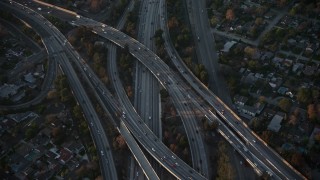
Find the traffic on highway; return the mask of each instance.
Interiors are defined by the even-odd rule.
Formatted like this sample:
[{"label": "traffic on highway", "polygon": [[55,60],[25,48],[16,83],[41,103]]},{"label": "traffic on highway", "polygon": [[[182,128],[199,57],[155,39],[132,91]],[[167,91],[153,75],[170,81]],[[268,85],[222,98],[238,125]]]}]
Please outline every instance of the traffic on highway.
[{"label": "traffic on highway", "polygon": [[[109,143],[106,133],[88,95],[79,79],[79,74],[72,63],[76,64],[80,72],[90,86],[96,97],[105,110],[113,118],[113,123],[124,137],[130,149],[146,177],[150,179],[160,179],[156,172],[151,165],[138,144],[146,150],[156,162],[178,179],[207,179],[209,175],[207,156],[204,146],[203,139],[197,128],[199,123],[193,111],[198,110],[212,123],[218,123],[217,130],[240,154],[253,168],[256,173],[261,176],[265,172],[273,179],[306,179],[261,139],[245,124],[231,108],[196,78],[183,62],[173,46],[169,41],[170,37],[165,35],[165,45],[167,51],[178,71],[173,70],[153,52],[154,46],[146,36],[146,34],[140,34],[140,42],[115,28],[68,10],[59,9],[68,14],[66,20],[74,26],[85,26],[91,28],[93,33],[107,39],[115,45],[108,44],[109,54],[108,69],[116,95],[112,94],[109,90],[59,30],[40,14],[28,7],[28,4],[21,4],[11,0],[0,3],[5,7],[29,23],[41,36],[47,52],[51,59],[49,66],[47,80],[43,87],[42,98],[45,96],[54,79],[56,70],[58,64],[60,68],[67,77],[73,93],[82,109],[90,128],[91,135],[99,154],[103,179],[118,179],[117,173]],[[181,118],[188,137],[192,160],[192,168],[170,150],[161,140],[161,124],[159,112],[159,85],[168,91]],[[122,47],[128,46],[130,52],[139,62],[136,80],[137,98],[135,107],[130,101],[118,75],[116,60],[116,45]],[[154,24],[158,15],[148,17],[140,28],[145,27],[148,38],[156,31]],[[146,6],[158,9],[163,16],[162,20],[158,19],[160,26],[164,29],[166,16],[164,8],[164,0],[156,4]],[[197,36],[199,44],[208,47],[210,43],[201,40],[206,37],[202,36]],[[25,106],[40,101],[39,98],[18,106]],[[204,56],[211,57],[205,49],[200,50]],[[202,27],[197,27],[195,32],[200,33]],[[142,95],[142,91],[150,92]],[[143,72],[148,69],[148,74]],[[45,6],[48,4],[40,2]],[[34,6],[40,11],[38,6]],[[145,104],[140,102],[149,102]]]}]

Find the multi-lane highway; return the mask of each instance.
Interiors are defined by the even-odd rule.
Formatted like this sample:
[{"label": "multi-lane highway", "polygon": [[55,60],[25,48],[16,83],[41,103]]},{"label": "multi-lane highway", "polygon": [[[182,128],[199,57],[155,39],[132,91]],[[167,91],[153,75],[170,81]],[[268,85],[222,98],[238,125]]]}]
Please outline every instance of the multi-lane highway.
[{"label": "multi-lane highway", "polygon": [[[188,11],[191,27],[194,37],[196,46],[197,56],[200,63],[204,64],[208,72],[209,76],[209,88],[221,99],[230,107],[233,107],[232,101],[230,96],[228,92],[228,89],[223,77],[219,67],[218,60],[217,52],[215,44],[213,35],[210,31],[210,27],[206,7],[206,2],[202,1],[187,0],[187,5]],[[254,173],[242,173],[246,171],[245,167],[240,164],[236,154],[232,153],[230,158],[232,161],[237,173],[237,179],[242,179],[255,178],[251,176]]]},{"label": "multi-lane highway", "polygon": [[[171,94],[173,98],[177,98],[182,105],[189,106],[185,103],[187,97],[180,91],[186,92],[184,87],[188,87],[181,79],[180,82],[178,76],[165,64],[155,55],[153,53],[140,43],[132,39],[120,32],[115,29],[110,27],[106,27],[104,32],[96,32],[100,31],[98,27],[97,23],[92,20],[81,17],[77,22],[79,25],[83,25],[88,26],[93,28],[93,31],[101,35],[105,34],[104,38],[105,37],[117,44],[123,47],[126,43],[128,45],[133,56],[140,60],[158,79],[166,88]],[[229,127],[234,130],[239,135],[246,140],[248,139],[242,135],[242,132],[245,131],[247,135],[251,135],[251,142],[256,141],[261,141],[253,132],[248,129],[248,128],[234,112],[224,104],[221,100],[205,87],[201,83],[200,86],[197,82],[193,82],[195,85],[194,89],[201,95],[206,102],[218,112],[219,112],[223,109],[226,113],[223,115],[221,115],[223,120],[227,123],[233,123],[237,125]],[[270,148],[265,145],[263,142],[259,143],[255,143],[255,145],[249,143],[252,147],[264,145],[260,148],[268,152],[271,157],[260,157],[265,160],[260,160],[260,163],[265,163],[269,166],[266,170],[273,169],[272,173],[278,173],[280,177],[294,177],[298,179],[302,177],[301,174],[296,171],[291,167],[278,155]],[[274,162],[280,163],[282,162],[283,164],[266,163],[271,161],[273,159],[277,160]],[[260,153],[258,149],[258,152],[252,152],[255,154]],[[282,171],[278,170],[281,166]],[[239,127],[243,126],[240,131]],[[265,166],[261,164],[262,168]],[[224,115],[229,115],[227,117]]]},{"label": "multi-lane highway", "polygon": [[[127,115],[123,114],[128,118],[124,118],[127,125],[136,138],[140,137],[138,141],[142,144],[147,151],[154,157],[168,170],[175,176],[180,179],[189,178],[203,179],[203,177],[191,168],[180,159],[174,154],[161,142],[156,139],[157,138],[148,127],[146,127],[144,123],[142,123],[141,119],[136,114],[135,110],[131,106],[130,102],[125,102],[125,108],[123,112],[127,111]],[[99,26],[99,30],[102,35],[108,32],[106,32],[101,29],[104,27]],[[138,123],[136,122],[141,122],[141,127],[135,127]],[[125,92],[120,97],[126,97]],[[85,20],[83,21],[90,23],[89,21]],[[89,78],[93,76],[89,74]],[[124,34],[123,37],[127,37]],[[111,34],[114,32],[110,32]],[[95,31],[94,31],[94,32],[99,33]],[[85,67],[88,68],[90,67]]]},{"label": "multi-lane highway", "polygon": [[[115,86],[120,102],[124,108],[125,123],[128,128],[131,132],[136,138],[143,146],[159,163],[176,177],[182,179],[190,177],[198,179],[203,179],[203,177],[180,159],[165,146],[153,133],[145,124],[138,115],[136,111],[133,107],[126,94],[123,87],[119,87]],[[117,30],[107,26],[95,21],[82,17],[80,17],[74,21],[74,24],[81,25],[85,25],[93,28],[93,32],[98,34],[104,37],[108,37],[112,36],[115,39],[121,40],[126,39],[133,41],[128,36],[122,33],[121,33],[120,37]],[[116,68],[116,64],[112,63],[107,67],[110,67],[112,74],[118,74],[113,72]],[[120,81],[119,76],[113,76],[111,81]],[[134,47],[141,48],[134,45],[131,44],[130,48]],[[122,42],[122,48],[126,43],[127,42]],[[111,52],[114,50],[110,47],[109,51]],[[135,39],[134,43],[138,43]],[[111,59],[114,57],[110,57],[107,59]],[[152,51],[146,51],[150,53]],[[111,55],[115,53],[110,53]]]},{"label": "multi-lane highway", "polygon": [[[135,87],[134,102],[134,106],[138,113],[145,122],[153,132],[154,134],[158,136],[159,140],[162,140],[162,132],[160,116],[161,111],[160,106],[161,108],[160,93],[159,84],[156,78],[154,78],[152,74],[138,61],[136,61],[134,81]],[[140,4],[140,10],[138,30],[138,35],[137,40],[143,43],[149,48],[154,51],[155,49],[155,45],[152,38],[158,25],[157,19],[158,15],[158,4],[157,0],[153,1],[141,0],[139,6]],[[156,171],[161,178],[161,170],[162,170],[157,162],[151,159],[150,161]],[[142,179],[138,173],[136,178]],[[140,168],[136,167],[136,171],[138,172]],[[136,174],[133,175],[136,176]]]},{"label": "multi-lane highway", "polygon": [[230,96],[226,85],[223,80],[221,73],[219,73],[219,68],[217,52],[215,45],[214,38],[211,32],[206,9],[205,1],[191,0],[187,0],[187,4],[189,17],[192,31],[196,46],[195,46],[197,53],[196,53],[200,64],[201,62],[205,66],[209,75],[209,87],[218,97],[224,101],[227,105],[232,106],[232,101]]},{"label": "multi-lane highway", "polygon": [[[101,24],[82,17],[75,23],[93,27],[93,31],[109,39],[115,43],[123,47],[126,43],[129,46],[130,52],[146,66],[170,93],[173,99],[175,99],[179,101],[176,107],[190,106],[188,98],[194,99],[198,95],[192,92],[194,90],[212,107],[215,109],[218,116],[222,123],[227,125],[227,129],[222,132],[223,134],[230,133],[231,137],[225,136],[230,140],[229,143],[241,143],[243,151],[240,152],[252,155],[250,161],[254,161],[253,165],[258,169],[271,172],[276,177],[287,179],[300,179],[304,178],[301,174],[296,171],[277,154],[262,141],[242,122],[240,118],[217,97],[202,85],[195,82],[193,88],[187,91],[189,86],[184,83],[173,71],[148,49],[140,43],[118,31],[112,28],[106,26],[104,31],[101,30]],[[167,161],[163,162],[159,159],[165,154],[172,154],[172,152],[166,152],[169,150],[162,147],[161,143],[153,138],[156,138],[149,129],[150,135],[152,133],[151,140],[149,135],[139,139],[140,132],[139,131],[148,129],[141,121],[140,127],[136,124],[131,124],[132,122],[136,123],[136,120],[140,118],[136,116],[136,112],[127,105],[124,106],[127,107],[125,116],[132,121],[126,121],[130,130],[140,141],[151,155],[157,159],[160,163],[170,171],[174,171],[173,174],[177,177],[185,177],[189,175],[197,179],[203,177],[192,170],[188,171],[188,166],[179,159],[171,158],[169,163],[180,163],[179,167],[173,168],[169,166]],[[208,109],[204,108],[202,110],[212,119],[216,118]],[[189,96],[184,93],[189,91]]]},{"label": "multi-lane highway", "polygon": [[[199,126],[194,124],[189,123],[190,124],[189,126],[197,133],[189,133],[189,142],[194,142],[196,138],[196,143],[192,143],[190,147],[191,148],[195,149],[191,152],[193,152],[196,154],[192,154],[193,160],[193,167],[200,171],[202,174],[206,174],[207,177],[209,177],[209,169],[208,165],[207,158],[201,134],[196,132],[199,132]],[[164,31],[163,38],[164,36],[166,50],[169,56],[170,56],[173,63],[182,75],[186,76],[186,73],[188,69],[181,58],[180,57],[178,53],[175,49],[170,39],[170,35],[167,26],[166,21],[167,23],[167,17],[165,1],[161,0],[160,3],[159,9],[161,21],[160,20],[160,25],[163,31]],[[195,96],[192,96],[193,95],[189,93],[188,98],[189,100],[191,96],[193,97],[191,98],[199,99]],[[186,86],[184,90],[188,90],[190,88]],[[200,102],[201,105],[204,102]],[[191,71],[190,74],[192,74]]]}]

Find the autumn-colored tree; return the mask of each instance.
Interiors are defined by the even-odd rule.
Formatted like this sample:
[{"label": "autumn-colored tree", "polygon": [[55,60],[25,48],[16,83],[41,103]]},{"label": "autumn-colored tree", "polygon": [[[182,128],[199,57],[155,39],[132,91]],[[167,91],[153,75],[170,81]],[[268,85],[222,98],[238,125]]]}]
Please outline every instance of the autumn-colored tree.
[{"label": "autumn-colored tree", "polygon": [[257,51],[257,49],[255,48],[253,48],[249,46],[247,46],[244,50],[245,54],[249,56],[249,57],[253,57],[254,55]]},{"label": "autumn-colored tree", "polygon": [[235,15],[233,9],[228,9],[226,12],[226,19],[230,21],[231,21],[235,19]]},{"label": "autumn-colored tree", "polygon": [[291,164],[294,166],[299,167],[303,166],[304,160],[304,159],[300,153],[294,153],[291,158]]},{"label": "autumn-colored tree", "polygon": [[133,95],[133,91],[132,86],[127,86],[126,89],[127,94],[130,99]]},{"label": "autumn-colored tree", "polygon": [[300,112],[299,108],[295,108],[293,112],[293,115],[297,117],[300,115]]},{"label": "autumn-colored tree", "polygon": [[180,133],[178,133],[176,137],[176,141],[179,142],[181,137],[182,137],[182,134]]},{"label": "autumn-colored tree", "polygon": [[170,133],[167,131],[164,132],[164,137],[163,135],[164,139],[168,139],[170,137]]},{"label": "autumn-colored tree", "polygon": [[172,107],[171,106],[170,111],[171,116],[175,117],[176,116],[176,112],[174,108]]},{"label": "autumn-colored tree", "polygon": [[261,103],[265,103],[266,101],[266,97],[264,96],[259,96],[258,101]]},{"label": "autumn-colored tree", "polygon": [[116,139],[116,140],[118,144],[120,149],[122,149],[126,148],[126,142],[122,135],[119,135]]},{"label": "autumn-colored tree", "polygon": [[255,23],[258,27],[259,26],[263,24],[263,18],[259,17],[255,19]]},{"label": "autumn-colored tree", "polygon": [[56,127],[52,129],[51,134],[53,137],[54,138],[55,138],[61,135],[62,131],[60,127]]},{"label": "autumn-colored tree", "polygon": [[57,91],[55,90],[50,90],[47,95],[47,98],[50,99],[54,99],[58,97]]},{"label": "autumn-colored tree", "polygon": [[78,169],[75,170],[75,174],[78,175],[76,176],[80,178],[83,177],[87,169],[85,165],[81,165]]},{"label": "autumn-colored tree", "polygon": [[283,7],[287,4],[287,0],[277,0],[277,4],[279,7]]},{"label": "autumn-colored tree", "polygon": [[113,146],[115,149],[119,149],[121,150],[126,148],[127,146],[126,147],[126,142],[122,135],[119,135],[113,139]]},{"label": "autumn-colored tree", "polygon": [[45,123],[48,125],[56,121],[57,119],[55,114],[49,114],[45,116]]},{"label": "autumn-colored tree", "polygon": [[252,127],[253,130],[258,130],[260,128],[261,124],[261,120],[258,119],[260,118],[255,117],[251,120],[250,127]]},{"label": "autumn-colored tree", "polygon": [[174,143],[170,144],[170,146],[169,147],[171,151],[174,151],[176,148],[176,144],[172,144]]},{"label": "autumn-colored tree", "polygon": [[178,28],[179,24],[179,23],[176,17],[174,16],[172,17],[168,20],[168,29],[170,30],[171,29]]},{"label": "autumn-colored tree", "polygon": [[318,142],[319,144],[320,142],[320,133],[318,133],[314,135],[314,140]]},{"label": "autumn-colored tree", "polygon": [[317,116],[316,108],[315,104],[310,104],[307,106],[307,110],[308,118],[311,120],[315,120]]},{"label": "autumn-colored tree", "polygon": [[271,135],[272,137],[272,132],[270,131],[263,131],[261,137],[266,143],[269,143],[270,141]]},{"label": "autumn-colored tree", "polygon": [[297,117],[296,116],[292,114],[292,115],[289,116],[289,119],[288,124],[295,125],[297,124]]}]

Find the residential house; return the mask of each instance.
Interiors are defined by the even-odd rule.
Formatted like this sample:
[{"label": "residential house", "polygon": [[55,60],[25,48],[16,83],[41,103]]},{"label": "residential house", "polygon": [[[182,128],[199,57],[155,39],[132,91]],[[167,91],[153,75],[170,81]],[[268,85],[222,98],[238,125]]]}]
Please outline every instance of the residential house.
[{"label": "residential house", "polygon": [[234,103],[237,105],[242,106],[246,105],[245,104],[248,100],[248,98],[244,96],[237,95],[235,95],[234,99]]},{"label": "residential house", "polygon": [[264,52],[260,59],[264,61],[268,60],[272,60],[271,59],[274,55],[274,53],[267,51],[268,52]]},{"label": "residential house", "polygon": [[314,138],[315,136],[320,134],[320,127],[315,127],[312,132],[309,138],[309,146],[311,147],[314,143]]},{"label": "residential house", "polygon": [[74,140],[71,144],[70,142],[68,146],[65,147],[72,152],[77,153],[82,152],[80,151],[84,149],[84,148],[83,144],[77,141],[75,143]]},{"label": "residential house", "polygon": [[256,114],[260,114],[263,110],[265,106],[265,104],[260,102],[256,102],[258,103],[255,103],[253,107],[256,109]]},{"label": "residential house", "polygon": [[31,143],[35,146],[33,147],[43,146],[47,145],[50,141],[50,138],[44,134],[40,133],[38,133],[34,138],[30,140],[30,144]]},{"label": "residential house", "polygon": [[282,144],[281,148],[286,151],[291,151],[295,149],[294,145],[290,143],[286,143]]},{"label": "residential house", "polygon": [[0,87],[0,98],[8,98],[18,93],[18,89],[21,87],[13,84],[6,84],[6,83]]},{"label": "residential house", "polygon": [[255,77],[255,73],[249,73],[248,75],[243,77],[242,80],[242,82],[249,84],[252,84],[256,82],[257,78]]},{"label": "residential house", "polygon": [[44,149],[42,148],[36,149],[38,148],[33,148],[26,156],[25,154],[25,159],[26,159],[31,162],[34,162],[43,155]]},{"label": "residential house", "polygon": [[14,173],[20,172],[21,171],[25,169],[32,164],[31,163],[31,162],[27,160],[22,156],[16,153],[12,154],[9,158],[9,163],[8,161],[9,166]]},{"label": "residential house", "polygon": [[273,117],[273,118],[269,124],[267,129],[275,132],[279,132],[279,131],[281,127],[281,123],[283,119],[283,117],[277,114]]},{"label": "residential house", "polygon": [[0,135],[6,131],[10,132],[11,128],[15,127],[16,123],[17,124],[14,120],[6,118],[3,117],[0,121]]},{"label": "residential house", "polygon": [[1,157],[10,150],[11,147],[6,143],[4,141],[0,140],[0,157]]},{"label": "residential house", "polygon": [[25,97],[26,94],[24,93],[27,91],[23,90],[21,91],[13,96],[12,96],[11,100],[14,102],[18,102],[19,101],[24,97]]},{"label": "residential house", "polygon": [[247,114],[253,117],[256,115],[256,109],[252,106],[243,105],[245,106],[241,107],[240,111],[245,114]]},{"label": "residential house", "polygon": [[317,68],[316,66],[308,66],[310,65],[306,66],[304,70],[303,71],[304,74],[308,76],[310,76],[314,74],[316,72]]},{"label": "residential house", "polygon": [[284,59],[276,56],[272,59],[272,62],[277,66],[275,67],[280,67]]},{"label": "residential house", "polygon": [[293,61],[289,59],[285,59],[282,63],[283,66],[287,67],[291,67],[293,63]]},{"label": "residential house", "polygon": [[33,118],[34,119],[39,117],[39,115],[31,111],[29,111],[24,113],[10,114],[6,116],[9,118],[10,118],[18,123],[23,121],[29,118]]},{"label": "residential house", "polygon": [[69,150],[66,148],[61,148],[60,151],[59,157],[58,159],[61,164],[65,164],[66,163],[73,157],[73,153]]},{"label": "residential house", "polygon": [[277,112],[269,108],[266,108],[264,111],[264,116],[268,118],[273,117],[276,113]]},{"label": "residential house", "polygon": [[237,107],[237,108],[239,112],[244,114],[244,117],[248,118],[247,115],[254,117],[258,114],[260,114],[265,106],[265,104],[263,103],[258,102],[253,105],[254,106],[245,105],[246,101],[247,103],[248,98],[241,96],[236,96],[235,99],[235,104],[239,105]]},{"label": "residential house", "polygon": [[242,74],[246,71],[246,68],[242,68],[244,67],[240,68],[239,73]]},{"label": "residential house", "polygon": [[288,90],[288,88],[284,87],[280,87],[277,91],[279,94],[284,95],[285,95]]},{"label": "residential house", "polygon": [[29,74],[24,75],[24,80],[27,82],[32,84],[36,82],[36,80],[31,73],[27,73]]},{"label": "residential house", "polygon": [[228,53],[233,46],[238,42],[235,41],[229,41],[225,43],[224,46],[224,48],[220,51]]},{"label": "residential house", "polygon": [[47,157],[49,158],[47,159],[55,159],[59,158],[59,154],[56,153],[50,150],[46,152],[45,155]]},{"label": "residential house", "polygon": [[293,72],[297,72],[298,74],[298,70],[302,69],[304,66],[304,64],[300,63],[296,63],[294,64],[293,65],[292,70]]},{"label": "residential house", "polygon": [[33,150],[33,145],[30,143],[26,143],[28,142],[21,141],[17,146],[15,149],[16,153],[24,157],[26,157],[29,153],[29,152]]}]

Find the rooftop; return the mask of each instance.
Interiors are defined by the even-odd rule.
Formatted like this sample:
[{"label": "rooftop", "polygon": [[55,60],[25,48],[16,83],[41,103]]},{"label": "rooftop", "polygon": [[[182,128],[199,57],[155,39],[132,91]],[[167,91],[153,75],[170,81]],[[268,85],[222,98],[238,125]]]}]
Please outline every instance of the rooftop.
[{"label": "rooftop", "polygon": [[234,98],[235,103],[240,105],[244,105],[248,100],[248,98],[243,96],[238,95],[237,94]]},{"label": "rooftop", "polygon": [[60,154],[59,161],[63,164],[64,164],[69,161],[72,157],[73,156],[72,152],[65,148],[63,148],[60,150]]},{"label": "rooftop", "polygon": [[29,111],[24,113],[10,114],[6,116],[17,122],[20,122],[25,120],[30,117],[36,118],[40,116],[39,115],[31,111]]},{"label": "rooftop", "polygon": [[1,86],[0,89],[0,97],[3,98],[9,98],[9,96],[12,96],[16,94],[18,89],[19,89],[19,86],[12,84],[5,84]]},{"label": "rooftop", "polygon": [[229,41],[225,43],[224,46],[224,47],[221,51],[225,52],[229,52],[233,45],[234,45],[238,42],[234,41]]},{"label": "rooftop", "polygon": [[277,114],[276,114],[271,121],[268,126],[268,130],[275,131],[273,132],[277,132],[279,131],[281,127],[281,123],[283,119],[283,117]]},{"label": "rooftop", "polygon": [[29,73],[25,75],[24,76],[25,81],[29,82],[30,83],[35,83],[36,80],[31,73]]}]

